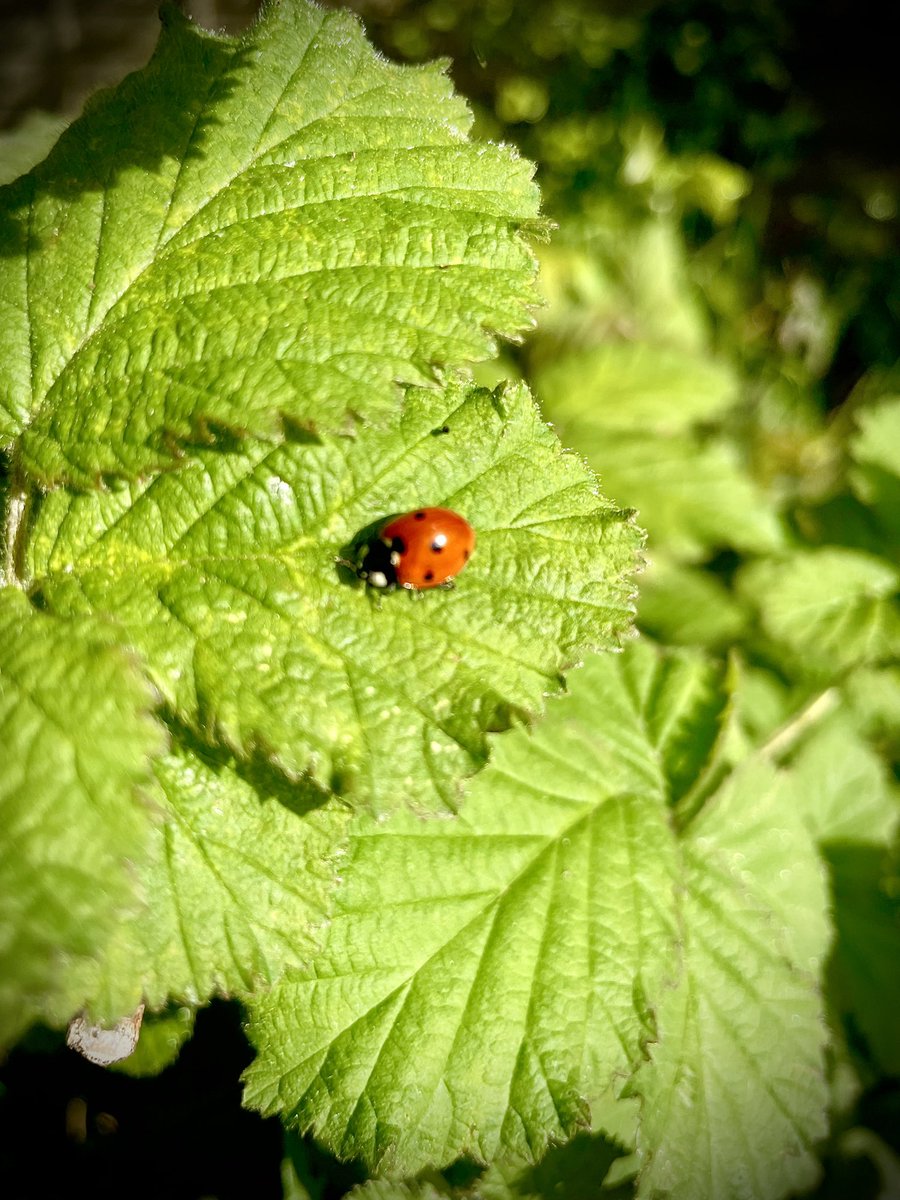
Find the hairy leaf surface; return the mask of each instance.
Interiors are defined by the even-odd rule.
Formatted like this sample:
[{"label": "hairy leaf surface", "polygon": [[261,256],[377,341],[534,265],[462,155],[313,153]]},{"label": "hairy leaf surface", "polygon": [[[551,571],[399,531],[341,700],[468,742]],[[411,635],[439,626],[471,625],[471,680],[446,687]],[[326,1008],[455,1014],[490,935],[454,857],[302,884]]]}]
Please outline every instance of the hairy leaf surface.
[{"label": "hairy leaf surface", "polygon": [[206,440],[219,429],[259,436],[277,436],[284,418],[319,431],[347,428],[353,418],[384,415],[397,405],[396,381],[426,383],[435,364],[484,358],[494,349],[491,331],[513,336],[527,325],[535,263],[518,230],[537,213],[531,168],[507,148],[467,142],[471,116],[439,65],[411,68],[391,65],[374,53],[350,13],[325,11],[299,0],[269,5],[257,24],[239,39],[204,34],[167,5],[159,48],[147,68],[93,99],[44,163],[0,194],[0,211],[6,218],[0,268],[0,444],[22,434],[22,464],[42,481],[91,485],[106,475],[134,478],[170,463],[184,441]]},{"label": "hairy leaf surface", "polygon": [[[398,420],[328,444],[247,442],[230,454],[206,452],[189,468],[114,492],[48,496],[33,533],[30,568],[47,604],[59,612],[111,614],[144,657],[151,677],[178,716],[204,735],[220,738],[244,755],[259,747],[295,774],[310,769],[324,782],[355,791],[384,809],[409,803],[427,809],[455,807],[458,780],[486,761],[486,731],[506,728],[514,716],[539,712],[545,695],[560,688],[560,672],[592,647],[613,647],[632,617],[630,575],[641,539],[629,516],[599,496],[594,478],[577,457],[563,452],[523,386],[489,391],[459,385],[442,392],[413,389]],[[459,510],[478,530],[477,550],[454,591],[389,594],[379,606],[347,569],[335,563],[359,533],[392,514],[435,503]]]},{"label": "hairy leaf surface", "polygon": [[84,620],[62,621],[35,612],[20,592],[0,589],[0,980],[0,1043],[9,1043],[43,1010],[56,989],[64,989],[66,958],[91,955],[102,948],[117,916],[138,902],[130,861],[139,857],[150,838],[152,824],[150,759],[164,748],[163,732],[150,716],[155,697],[132,663],[102,632]]}]

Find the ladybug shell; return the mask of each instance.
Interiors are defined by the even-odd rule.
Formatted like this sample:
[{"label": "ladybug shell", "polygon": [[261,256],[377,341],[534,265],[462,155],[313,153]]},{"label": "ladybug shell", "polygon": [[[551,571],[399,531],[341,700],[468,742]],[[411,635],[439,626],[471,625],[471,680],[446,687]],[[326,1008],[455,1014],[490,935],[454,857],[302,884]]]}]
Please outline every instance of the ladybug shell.
[{"label": "ladybug shell", "polygon": [[390,547],[390,560],[397,584],[403,588],[420,590],[439,586],[448,582],[464,568],[475,546],[476,534],[470,524],[456,512],[445,508],[431,507],[416,510],[394,519],[384,526],[380,533],[380,539]]}]

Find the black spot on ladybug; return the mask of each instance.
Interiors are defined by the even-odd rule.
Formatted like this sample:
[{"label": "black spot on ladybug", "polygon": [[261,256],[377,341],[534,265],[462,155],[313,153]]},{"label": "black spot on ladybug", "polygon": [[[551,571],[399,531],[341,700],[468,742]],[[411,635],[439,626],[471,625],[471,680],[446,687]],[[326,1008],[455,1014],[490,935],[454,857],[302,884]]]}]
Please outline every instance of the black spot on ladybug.
[{"label": "black spot on ladybug", "polygon": [[392,551],[398,554],[403,555],[406,551],[407,548],[404,539],[400,537],[394,537],[390,543]]},{"label": "black spot on ladybug", "polygon": [[426,516],[426,512],[421,510],[414,513],[414,520],[420,521],[425,520]]},{"label": "black spot on ladybug", "polygon": [[433,541],[430,548],[433,553],[441,553],[444,548],[444,543],[437,541]]},{"label": "black spot on ladybug", "polygon": [[470,553],[468,549],[464,550],[463,555],[463,556],[466,561],[470,557]]},{"label": "black spot on ladybug", "polygon": [[429,570],[424,574],[424,579],[429,582],[434,579],[434,572]]}]

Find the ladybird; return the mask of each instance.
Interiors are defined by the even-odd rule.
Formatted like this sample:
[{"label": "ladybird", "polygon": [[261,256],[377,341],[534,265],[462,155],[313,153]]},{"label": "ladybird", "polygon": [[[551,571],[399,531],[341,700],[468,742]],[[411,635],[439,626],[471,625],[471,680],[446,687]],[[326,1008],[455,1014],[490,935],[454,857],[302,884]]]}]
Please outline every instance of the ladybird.
[{"label": "ladybird", "polygon": [[422,590],[439,586],[452,587],[452,580],[464,568],[474,549],[476,538],[474,529],[460,514],[439,506],[418,509],[391,519],[379,531],[377,540],[363,547],[357,574],[374,588],[387,589],[397,586],[410,590]]}]

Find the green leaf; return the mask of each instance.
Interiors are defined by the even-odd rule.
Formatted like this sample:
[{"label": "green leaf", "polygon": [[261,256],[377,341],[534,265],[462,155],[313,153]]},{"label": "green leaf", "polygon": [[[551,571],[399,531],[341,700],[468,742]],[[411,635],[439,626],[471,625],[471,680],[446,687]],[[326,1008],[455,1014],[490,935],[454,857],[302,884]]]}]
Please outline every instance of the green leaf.
[{"label": "green leaf", "polygon": [[[312,970],[292,974],[255,1003],[251,1033],[260,1055],[248,1072],[247,1102],[312,1132],[340,1156],[361,1157],[372,1170],[406,1173],[468,1154],[483,1162],[501,1155],[535,1162],[549,1147],[609,1112],[609,1099],[637,1069],[635,1092],[642,1100],[644,1174],[687,1196],[749,1195],[770,1200],[810,1174],[809,1144],[823,1132],[827,1092],[821,1060],[824,1036],[817,982],[830,937],[822,866],[803,821],[784,801],[773,769],[756,763],[728,781],[679,840],[667,813],[683,784],[673,744],[708,739],[706,705],[697,703],[697,659],[637,646],[623,655],[592,658],[537,729],[498,740],[495,760],[473,783],[460,818],[428,824],[403,813],[383,822],[358,820],[325,951]],[[692,1158],[678,1146],[715,1144],[715,1133],[755,1123],[755,1142],[722,1161],[735,1178],[746,1170],[773,1185],[773,1191],[716,1191],[702,1171],[696,1192]],[[797,1149],[799,1171],[778,1176],[783,1156]],[[695,1086],[700,1078],[717,1080],[707,1097]],[[694,998],[708,1018],[699,1026]]]},{"label": "green leaf", "polygon": [[434,365],[483,358],[495,350],[491,331],[512,336],[530,324],[534,261],[518,230],[536,216],[538,198],[529,167],[508,148],[467,142],[471,116],[439,65],[410,68],[390,64],[374,52],[350,13],[324,11],[301,0],[283,0],[238,40],[205,34],[167,5],[159,48],[147,68],[93,99],[45,162],[2,194],[8,229],[0,279],[4,331],[0,339],[0,444],[22,434],[22,464],[42,481],[92,485],[103,476],[137,477],[171,463],[181,444],[225,430],[277,437],[284,417],[309,429],[335,430],[394,411],[398,381],[427,383]]},{"label": "green leaf", "polygon": [[611,341],[551,360],[534,378],[535,392],[552,411],[562,437],[577,440],[580,426],[639,431],[644,435],[676,433],[685,430],[698,421],[717,417],[737,399],[737,379],[727,367],[708,356],[646,343]]},{"label": "green leaf", "polygon": [[757,608],[761,627],[793,668],[805,674],[829,678],[855,665],[888,661],[900,654],[900,615],[893,597],[898,585],[898,572],[884,560],[850,549],[829,547],[797,552],[785,559],[759,561],[743,568],[738,577],[738,593]]},{"label": "green leaf", "polygon": [[847,843],[829,845],[827,854],[832,876],[837,944],[830,972],[830,989],[837,1011],[849,1018],[856,1034],[861,1034],[880,1070],[887,1075],[900,1075],[900,1028],[897,1021],[897,1010],[900,1003],[900,873],[896,861],[890,862],[883,848],[871,843]]},{"label": "green leaf", "polygon": [[[665,437],[609,429],[596,421],[569,422],[562,432],[564,441],[585,455],[598,474],[605,492],[638,511],[641,522],[647,530],[650,553],[657,549],[678,560],[695,561],[708,557],[710,552],[727,546],[750,553],[772,552],[783,544],[783,531],[771,502],[745,471],[732,447],[721,439],[706,441],[688,434]],[[556,421],[555,402],[546,404],[549,419]]]},{"label": "green leaf", "polygon": [[293,785],[262,763],[244,768],[187,744],[156,763],[155,768],[167,820],[155,830],[137,875],[144,906],[118,924],[103,954],[72,975],[69,991],[79,985],[83,1002],[95,1018],[107,1024],[143,1003],[160,1010],[171,998],[195,1007],[215,995],[241,995],[276,981],[287,968],[309,962],[318,946],[340,857],[344,853],[347,809],[304,785]]},{"label": "green leaf", "polygon": [[612,201],[590,199],[587,217],[568,217],[549,246],[540,248],[540,287],[549,304],[542,316],[533,350],[537,361],[548,351],[553,355],[558,339],[577,344],[594,341],[599,334],[620,334],[624,328],[634,340],[699,353],[709,344],[708,319],[697,299],[687,267],[683,230],[677,217],[655,214],[649,219],[626,210],[619,191]]},{"label": "green leaf", "polygon": [[854,730],[847,712],[838,711],[807,739],[791,763],[792,804],[803,816],[816,839],[825,848],[844,843],[867,843],[881,846],[884,851],[890,846],[900,817],[900,802],[886,779],[886,766]]},{"label": "green leaf", "polygon": [[184,1043],[192,1036],[196,1010],[184,1006],[166,1010],[160,1014],[144,1013],[136,1049],[131,1055],[111,1065],[113,1071],[135,1078],[154,1077],[175,1062]]},{"label": "green leaf", "polygon": [[857,416],[858,432],[850,447],[854,463],[850,471],[850,480],[857,495],[875,512],[894,546],[900,539],[900,411],[900,396],[886,396],[876,405],[862,410]]},{"label": "green leaf", "polygon": [[843,689],[853,713],[863,732],[882,747],[888,759],[900,759],[900,666],[888,665],[883,667],[862,667],[851,672],[843,682]]},{"label": "green leaf", "polygon": [[829,971],[830,997],[839,1014],[850,1017],[857,1035],[862,1034],[882,1069],[889,1074],[900,1074],[900,1029],[895,1016],[900,1000],[900,872],[890,855],[900,822],[900,797],[888,777],[884,764],[855,733],[846,714],[839,712],[806,741],[794,761],[791,777],[791,804],[802,815],[823,848],[830,869],[837,940]]},{"label": "green leaf", "polygon": [[877,467],[889,474],[900,478],[900,396],[887,395],[881,398],[878,403],[860,411],[857,417],[858,433],[852,442],[851,449],[854,460],[858,463]]},{"label": "green leaf", "polygon": [[[411,802],[420,808],[455,807],[458,781],[487,759],[486,730],[507,728],[514,715],[541,711],[545,695],[560,688],[560,672],[592,647],[610,647],[627,630],[632,611],[629,583],[641,537],[629,517],[598,496],[594,478],[574,455],[565,454],[535,409],[525,386],[487,391],[453,385],[443,393],[413,389],[394,424],[328,443],[245,444],[232,454],[204,453],[188,468],[115,493],[47,496],[34,533],[29,566],[47,604],[59,612],[110,613],[146,659],[148,673],[178,716],[204,735],[214,734],[245,755],[260,746],[292,773],[311,769],[319,780],[356,791],[383,809]],[[358,534],[381,518],[427,504],[445,504],[463,513],[479,532],[476,552],[454,591],[388,594],[379,608],[336,559]]]},{"label": "green leaf", "polygon": [[503,1160],[493,1163],[477,1186],[476,1197],[480,1200],[549,1200],[550,1196],[562,1200],[581,1200],[588,1195],[615,1200],[615,1194],[605,1186],[602,1193],[599,1186],[613,1166],[622,1160],[622,1149],[606,1137],[581,1132],[564,1145],[551,1147],[538,1164]]},{"label": "green leaf", "polygon": [[359,1185],[346,1194],[345,1200],[444,1200],[453,1193],[448,1189],[439,1189],[428,1181],[369,1180]]},{"label": "green leaf", "polygon": [[9,1044],[57,995],[69,996],[68,957],[93,955],[101,949],[120,910],[137,903],[134,882],[128,863],[140,857],[152,830],[150,758],[164,749],[161,729],[149,716],[155,698],[131,661],[110,643],[102,628],[82,620],[60,621],[36,612],[20,592],[2,588],[0,596],[0,823],[3,833],[0,868],[0,1043]]},{"label": "green leaf", "polygon": [[35,109],[25,115],[15,128],[4,130],[0,136],[0,185],[5,185],[31,169],[46,156],[69,122],[66,117]]},{"label": "green leaf", "polygon": [[664,559],[654,558],[646,572],[641,576],[638,615],[639,626],[661,642],[677,645],[700,645],[712,648],[728,645],[739,637],[746,622],[746,614],[730,592],[716,576],[699,568],[672,563]]},{"label": "green leaf", "polygon": [[828,946],[827,902],[822,868],[803,822],[793,813],[771,768],[753,761],[731,779],[690,828],[682,843],[684,882],[681,897],[683,972],[677,986],[660,992],[655,1009],[658,1037],[631,1088],[644,1102],[639,1151],[644,1159],[638,1195],[665,1194],[675,1200],[771,1200],[810,1187],[818,1174],[813,1144],[826,1133],[827,1090],[822,1059],[826,1036],[816,978]]},{"label": "green leaf", "polygon": [[681,716],[684,688],[667,690],[673,675],[655,671],[655,657],[593,658],[574,678],[573,690],[530,735],[520,731],[497,741],[494,761],[472,784],[462,816],[450,821],[424,823],[406,814],[357,824],[325,951],[312,970],[288,977],[255,1005],[252,1036],[260,1055],[248,1072],[246,1102],[310,1130],[340,1156],[361,1156],[373,1170],[409,1174],[430,1162],[439,1167],[463,1153],[488,1162],[501,1150],[534,1161],[553,1139],[564,1139],[590,1123],[590,1100],[629,1075],[639,1057],[661,978],[673,969],[675,934],[672,868],[675,848],[666,814],[668,785],[663,765]]}]

